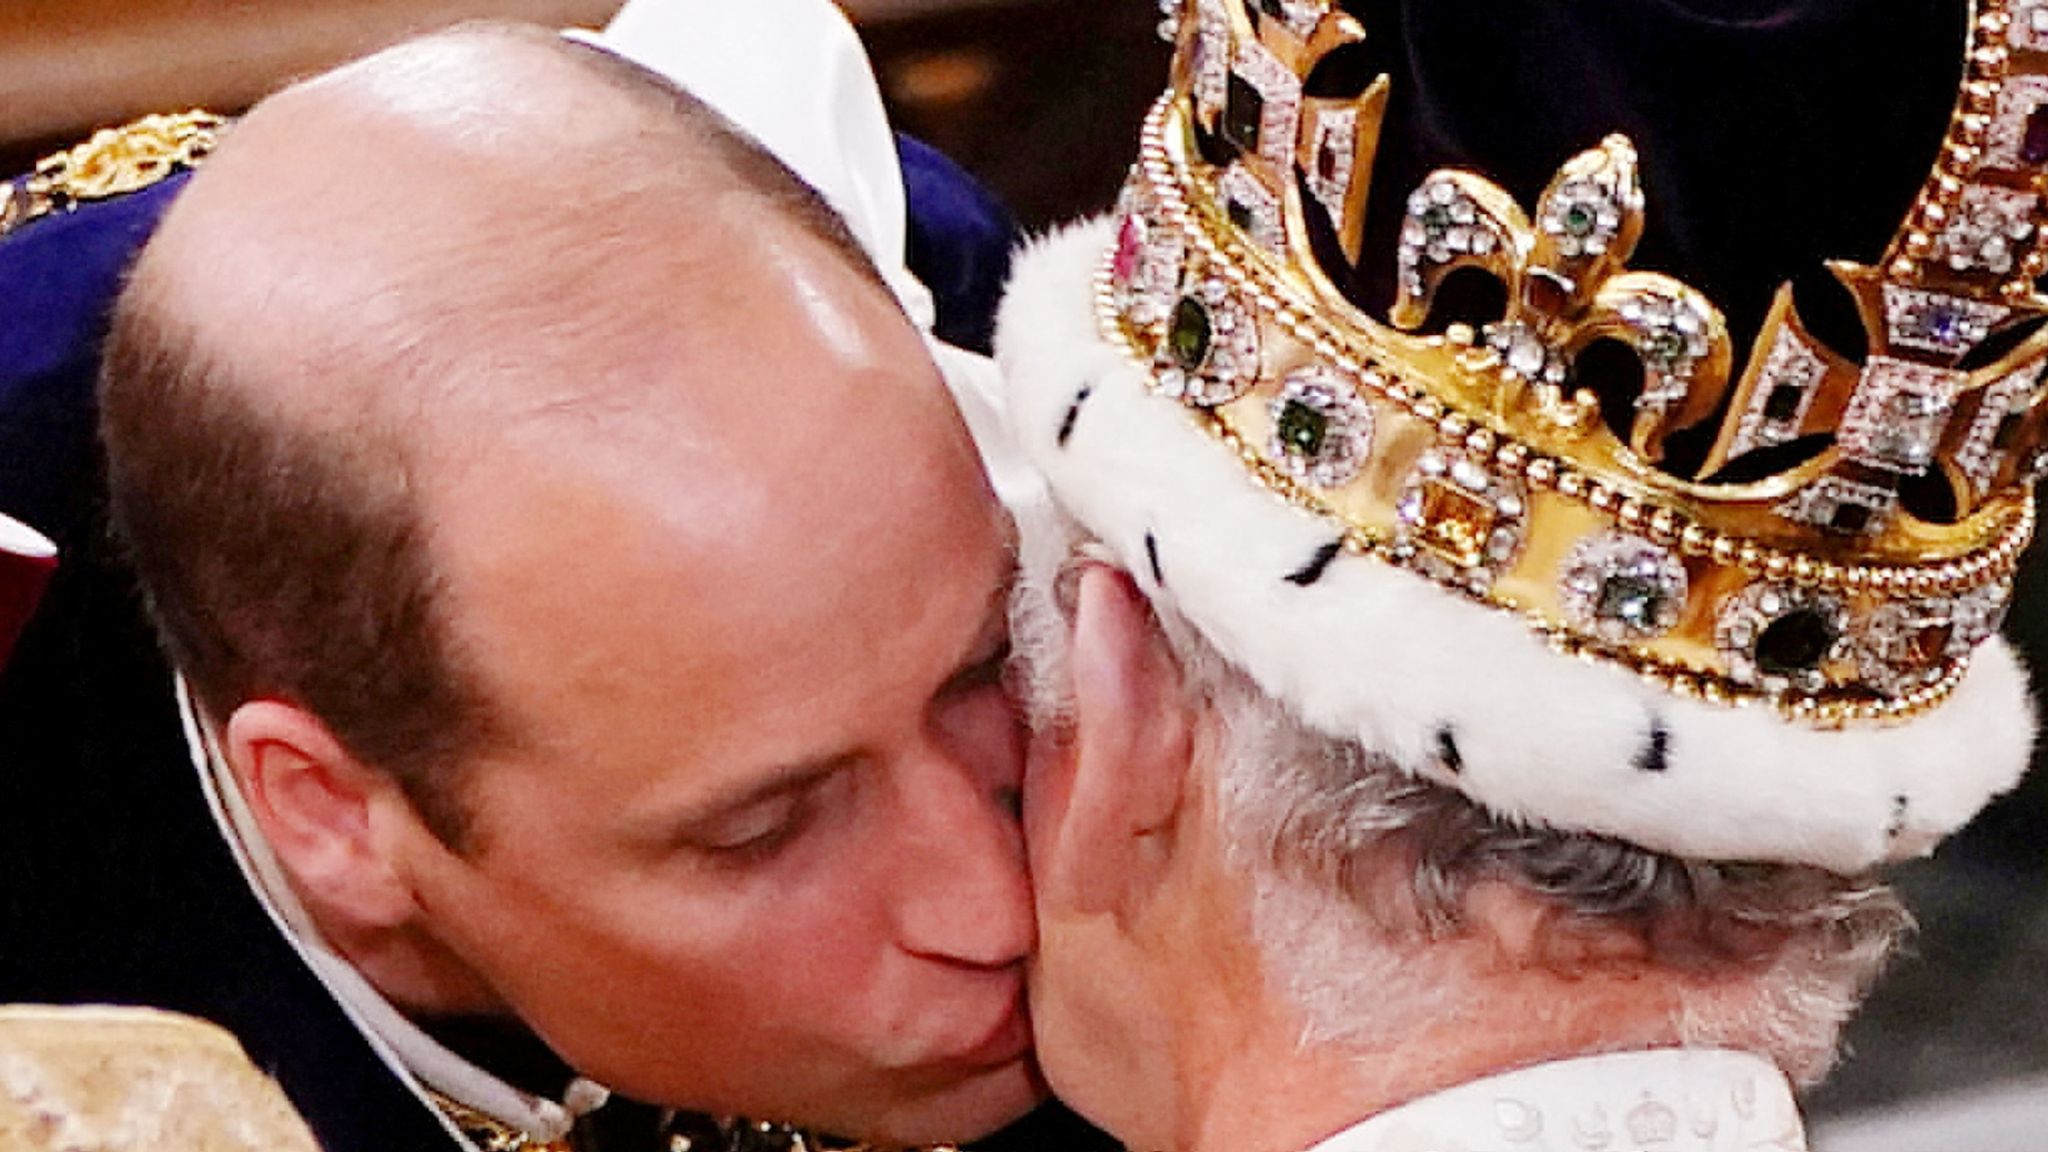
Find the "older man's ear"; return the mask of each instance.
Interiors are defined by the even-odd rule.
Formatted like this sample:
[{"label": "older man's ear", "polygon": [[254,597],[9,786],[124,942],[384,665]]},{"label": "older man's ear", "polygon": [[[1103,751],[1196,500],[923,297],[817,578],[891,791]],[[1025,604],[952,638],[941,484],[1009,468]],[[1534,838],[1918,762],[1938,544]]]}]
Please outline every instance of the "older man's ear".
[{"label": "older man's ear", "polygon": [[1074,711],[1064,791],[1065,809],[1057,823],[1053,873],[1037,882],[1056,886],[1048,894],[1080,912],[1131,917],[1158,882],[1171,859],[1173,826],[1181,813],[1191,749],[1191,719],[1178,672],[1151,611],[1128,574],[1098,563],[1083,572],[1079,581],[1072,653]]}]

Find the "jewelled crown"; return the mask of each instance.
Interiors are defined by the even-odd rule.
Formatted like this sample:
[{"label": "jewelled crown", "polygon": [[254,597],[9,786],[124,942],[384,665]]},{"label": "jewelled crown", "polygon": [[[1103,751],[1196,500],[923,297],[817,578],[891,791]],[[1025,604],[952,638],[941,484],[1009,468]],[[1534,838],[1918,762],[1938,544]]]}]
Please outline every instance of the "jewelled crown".
[{"label": "jewelled crown", "polygon": [[[1155,392],[1180,400],[1272,492],[1343,525],[1346,550],[1376,556],[1528,620],[1561,649],[1623,664],[1683,695],[1728,702],[1769,701],[1793,718],[1825,725],[1906,717],[1945,700],[2003,615],[2016,563],[2034,528],[2031,489],[2048,441],[2042,382],[2048,303],[2033,283],[2048,263],[2043,177],[2048,158],[2048,0],[1976,0],[1961,94],[1938,157],[1909,214],[1876,262],[1827,265],[1855,300],[1868,340],[1861,352],[1828,347],[1808,330],[1783,285],[1744,360],[1714,302],[1671,276],[1629,268],[1648,207],[1630,140],[1612,135],[1564,162],[1531,211],[1478,172],[1439,169],[1408,193],[1397,251],[1362,252],[1366,199],[1391,82],[1384,75],[1353,97],[1305,93],[1316,65],[1368,32],[1327,0],[1168,0],[1162,32],[1176,40],[1173,86],[1151,113],[1097,288],[1103,330],[1145,366]],[[1504,312],[1489,323],[1428,328],[1445,278],[1470,268],[1506,287]],[[1611,343],[1632,352],[1641,383],[1621,404],[1603,402],[1581,373],[1590,349]],[[1360,261],[1392,261],[1398,293],[1386,317],[1367,315],[1337,288]],[[1668,451],[1678,434],[1706,451]]]}]

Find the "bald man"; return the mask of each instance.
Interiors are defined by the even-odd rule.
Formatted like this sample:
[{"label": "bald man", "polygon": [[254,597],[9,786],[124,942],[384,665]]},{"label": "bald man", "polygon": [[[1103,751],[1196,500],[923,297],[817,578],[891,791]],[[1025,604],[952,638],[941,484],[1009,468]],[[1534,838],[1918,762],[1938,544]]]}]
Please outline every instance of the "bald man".
[{"label": "bald man", "polygon": [[112,512],[182,685],[192,746],[224,830],[284,933],[392,1074],[445,1126],[492,1146],[671,1147],[734,1133],[640,1126],[611,1093],[665,1108],[797,1122],[849,1137],[902,1143],[971,1138],[1017,1116],[1036,1100],[1018,971],[1032,932],[1013,805],[1020,747],[1001,679],[1010,555],[1004,517],[921,339],[834,215],[773,160],[689,97],[598,51],[512,28],[471,28],[403,46],[275,96],[239,124],[176,204],[139,262],[117,313],[101,398]]}]

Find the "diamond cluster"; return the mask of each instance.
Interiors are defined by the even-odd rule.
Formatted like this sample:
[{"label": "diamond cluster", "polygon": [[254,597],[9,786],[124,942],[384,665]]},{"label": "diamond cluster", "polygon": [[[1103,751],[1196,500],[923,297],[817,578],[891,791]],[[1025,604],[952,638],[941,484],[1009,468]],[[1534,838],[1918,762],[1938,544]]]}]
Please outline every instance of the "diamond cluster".
[{"label": "diamond cluster", "polygon": [[1736,678],[1776,695],[1794,689],[1811,694],[1826,687],[1825,665],[1847,656],[1847,611],[1838,597],[1811,589],[1783,583],[1760,583],[1746,588],[1725,603],[1717,621],[1716,642]]},{"label": "diamond cluster", "polygon": [[1776,511],[1787,518],[1815,526],[1839,535],[1856,536],[1877,534],[1886,526],[1896,506],[1897,496],[1894,489],[1836,476],[1824,476],[1802,488],[1795,496],[1777,506]]},{"label": "diamond cluster", "polygon": [[1939,237],[1938,255],[1955,273],[1986,272],[2001,277],[2012,271],[2017,260],[2031,242],[2035,231],[2032,218],[2038,199],[2034,194],[1980,185],[1965,189],[1953,217]]},{"label": "diamond cluster", "polygon": [[1696,364],[1709,353],[1708,321],[1691,301],[1662,293],[1644,293],[1627,297],[1619,306],[1619,314],[1632,333],[1648,378],[1634,405],[1640,410],[1663,411],[1685,398]]},{"label": "diamond cluster", "polygon": [[1255,175],[1241,164],[1232,164],[1219,178],[1218,191],[1226,212],[1234,224],[1266,251],[1279,253],[1286,245],[1281,202]]},{"label": "diamond cluster", "polygon": [[1888,339],[1897,346],[1950,358],[1959,357],[1981,343],[2012,312],[2006,306],[1889,284],[1883,288],[1885,319]]},{"label": "diamond cluster", "polygon": [[1439,177],[1424,184],[1409,196],[1397,253],[1398,273],[1404,290],[1419,295],[1424,289],[1422,270],[1425,264],[1442,265],[1464,256],[1485,256],[1503,247],[1506,239],[1493,230],[1474,200],[1450,178]]},{"label": "diamond cluster", "polygon": [[1567,620],[1577,630],[1612,644],[1639,643],[1668,633],[1681,618],[1688,593],[1688,576],[1682,562],[1667,549],[1633,534],[1605,532],[1583,539],[1567,557],[1559,586]]},{"label": "diamond cluster", "polygon": [[1996,633],[2003,620],[2010,596],[2009,587],[1999,584],[1958,597],[1889,603],[1872,612],[1857,637],[1855,656],[1859,672],[1870,685],[1886,695],[1897,696],[1936,682],[1976,647]]},{"label": "diamond cluster", "polygon": [[1178,231],[1153,221],[1141,196],[1135,189],[1126,189],[1120,209],[1117,244],[1110,270],[1119,308],[1134,324],[1148,328],[1167,320],[1181,282],[1186,255],[1185,242]]},{"label": "diamond cluster", "polygon": [[1984,390],[1977,413],[1956,458],[1959,467],[1979,494],[1986,493],[2016,444],[2039,383],[2042,371],[2040,365],[2031,365],[2004,376]]},{"label": "diamond cluster", "polygon": [[1237,43],[1235,63],[1228,78],[1221,122],[1224,136],[1245,152],[1259,155],[1283,170],[1291,166],[1299,129],[1301,81],[1267,49],[1254,40]]},{"label": "diamond cluster", "polygon": [[1553,196],[1546,199],[1539,214],[1538,225],[1541,231],[1552,238],[1562,256],[1572,259],[1605,255],[1619,234],[1623,218],[1623,207],[1616,189],[1592,177],[1580,176],[1565,181]]},{"label": "diamond cluster", "polygon": [[2029,75],[2010,78],[2001,89],[1987,141],[1987,161],[1995,165],[2008,168],[2032,167],[2048,161],[2048,76]]},{"label": "diamond cluster", "polygon": [[1153,385],[1160,394],[1208,408],[1234,399],[1252,385],[1259,373],[1259,336],[1255,319],[1221,279],[1207,276],[1191,283],[1172,308],[1154,365]]},{"label": "diamond cluster", "polygon": [[2025,50],[2048,51],[2048,0],[2014,0],[2009,10],[2008,40],[2012,47]]},{"label": "diamond cluster", "polygon": [[1306,181],[1310,192],[1324,208],[1332,221],[1342,221],[1353,181],[1359,138],[1359,114],[1356,108],[1324,109],[1315,118],[1313,164],[1306,174]]},{"label": "diamond cluster", "polygon": [[1789,326],[1780,328],[1768,353],[1759,380],[1739,424],[1730,457],[1738,456],[1757,448],[1774,446],[1797,438],[1816,390],[1825,373],[1825,363]]},{"label": "diamond cluster", "polygon": [[1298,482],[1321,488],[1337,488],[1355,478],[1370,453],[1374,426],[1372,412],[1358,394],[1356,384],[1339,376],[1334,370],[1319,366],[1290,373],[1269,411],[1273,426],[1268,445],[1268,455]]},{"label": "diamond cluster", "polygon": [[1528,324],[1518,321],[1499,321],[1486,326],[1481,332],[1481,344],[1499,355],[1502,369],[1516,378],[1558,385],[1564,384],[1568,377],[1568,367],[1562,355],[1552,347]]},{"label": "diamond cluster", "polygon": [[1483,595],[1516,557],[1522,545],[1527,513],[1526,493],[1519,482],[1496,474],[1480,456],[1454,448],[1436,448],[1423,452],[1396,505],[1398,524],[1393,555],[1436,579]]},{"label": "diamond cluster", "polygon": [[1958,372],[1883,356],[1870,357],[1843,421],[1838,440],[1848,458],[1871,467],[1907,475],[1919,475],[1928,469],[1966,377]]}]

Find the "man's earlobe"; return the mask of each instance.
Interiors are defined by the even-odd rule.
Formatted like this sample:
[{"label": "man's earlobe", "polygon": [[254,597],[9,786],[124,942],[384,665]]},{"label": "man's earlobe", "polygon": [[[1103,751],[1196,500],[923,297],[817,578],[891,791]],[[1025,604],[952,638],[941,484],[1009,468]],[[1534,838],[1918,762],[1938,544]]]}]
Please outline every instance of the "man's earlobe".
[{"label": "man's earlobe", "polygon": [[413,912],[412,898],[391,861],[389,838],[377,815],[401,797],[395,780],[356,760],[318,717],[297,706],[273,699],[245,703],[233,713],[221,735],[221,748],[265,837],[302,894],[327,917],[341,917],[357,928],[376,929],[396,926]]},{"label": "man's earlobe", "polygon": [[1172,838],[1167,836],[1180,812],[1192,746],[1191,720],[1180,684],[1180,673],[1146,601],[1126,572],[1095,564],[1080,575],[1072,660],[1074,682],[1073,781],[1069,833],[1090,860],[1077,866],[1076,899],[1107,911],[1148,888],[1165,864]]}]

